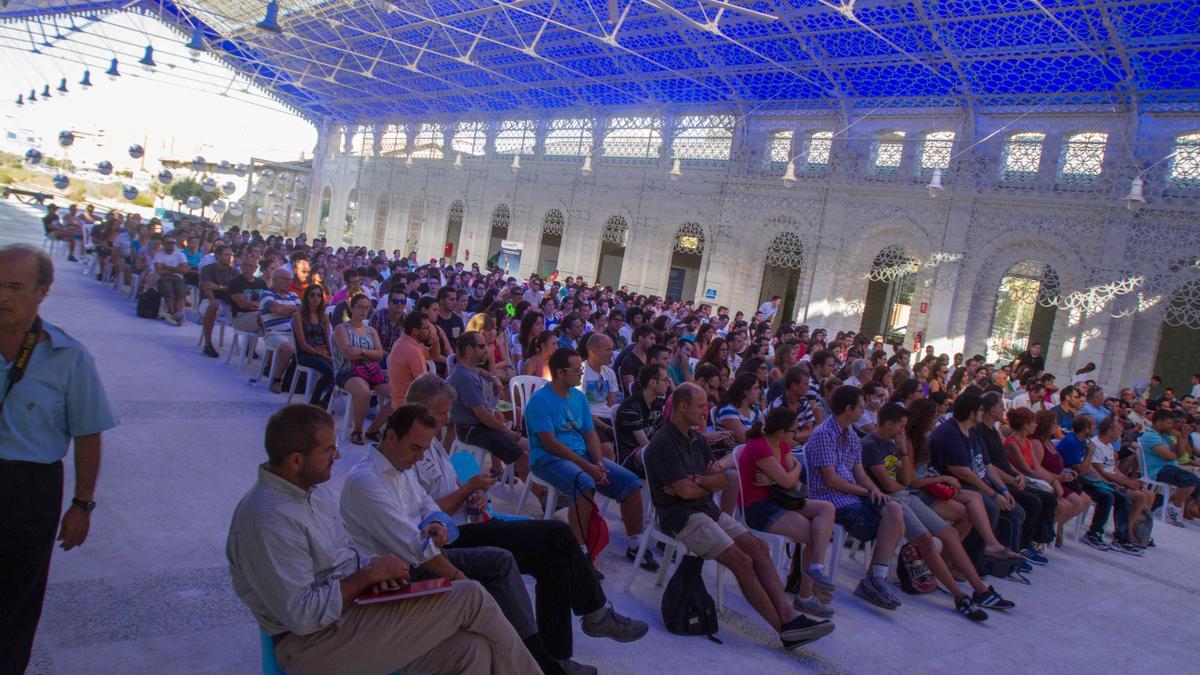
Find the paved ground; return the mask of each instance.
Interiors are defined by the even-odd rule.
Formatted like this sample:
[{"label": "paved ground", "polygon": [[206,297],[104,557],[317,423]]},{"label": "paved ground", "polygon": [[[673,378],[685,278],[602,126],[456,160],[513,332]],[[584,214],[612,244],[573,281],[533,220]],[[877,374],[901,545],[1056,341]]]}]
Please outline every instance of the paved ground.
[{"label": "paved ground", "polygon": [[[256,465],[265,459],[260,438],[266,417],[284,403],[282,397],[248,385],[247,374],[199,354],[197,326],[176,327],[135,317],[131,300],[85,277],[78,266],[59,259],[57,280],[41,314],[82,341],[93,353],[122,425],[104,436],[106,451],[90,538],[80,550],[56,553],[31,673],[255,673],[261,668],[257,626],[231,591],[223,553],[227,525],[235,504],[254,479]],[[610,519],[613,543],[599,560],[610,598],[620,610],[651,622],[652,632],[640,642],[622,645],[577,634],[576,659],[597,665],[603,673],[673,673],[818,671],[823,672],[1112,672],[1187,668],[1196,658],[1188,636],[1200,590],[1200,523],[1183,531],[1163,526],[1155,533],[1160,547],[1143,559],[1095,551],[1076,543],[1052,553],[1053,565],[1034,571],[1031,587],[996,580],[996,588],[1019,604],[1017,610],[976,626],[952,613],[948,595],[904,597],[905,606],[893,613],[868,607],[850,595],[862,563],[844,563],[836,605],[838,630],[808,650],[785,653],[727,580],[727,612],[721,616],[721,644],[666,634],[659,616],[659,591],[644,572],[628,595],[620,590],[630,569],[623,556],[623,526]],[[39,209],[0,201],[0,243],[41,243]],[[335,490],[363,450],[346,442],[332,482]]]}]

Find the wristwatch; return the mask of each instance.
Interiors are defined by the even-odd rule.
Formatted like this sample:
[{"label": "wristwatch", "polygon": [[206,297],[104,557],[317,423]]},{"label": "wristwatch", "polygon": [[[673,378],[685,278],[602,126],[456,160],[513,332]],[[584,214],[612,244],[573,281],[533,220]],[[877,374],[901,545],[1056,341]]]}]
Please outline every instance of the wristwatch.
[{"label": "wristwatch", "polygon": [[96,505],[96,501],[86,501],[76,498],[72,498],[71,502],[71,506],[82,510],[86,513],[91,513],[94,509]]}]

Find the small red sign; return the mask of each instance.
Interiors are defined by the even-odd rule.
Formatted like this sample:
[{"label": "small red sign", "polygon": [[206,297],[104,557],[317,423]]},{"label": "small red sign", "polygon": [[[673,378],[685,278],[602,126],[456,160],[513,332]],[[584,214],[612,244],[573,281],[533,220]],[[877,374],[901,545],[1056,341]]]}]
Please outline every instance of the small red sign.
[{"label": "small red sign", "polygon": [[926,314],[928,310],[928,302],[922,302],[919,306],[919,314]]}]

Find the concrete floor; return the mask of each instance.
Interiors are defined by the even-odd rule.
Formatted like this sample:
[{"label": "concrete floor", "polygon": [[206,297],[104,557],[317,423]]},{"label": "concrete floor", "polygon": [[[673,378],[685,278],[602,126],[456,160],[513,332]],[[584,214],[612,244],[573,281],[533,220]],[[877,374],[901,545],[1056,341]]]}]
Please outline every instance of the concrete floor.
[{"label": "concrete floor", "polygon": [[[92,352],[122,424],[105,435],[105,455],[90,538],[80,550],[56,553],[30,673],[252,673],[260,671],[259,639],[254,621],[232,592],[223,552],[230,514],[264,459],[261,436],[266,417],[284,403],[282,397],[248,385],[248,374],[199,353],[197,325],[178,327],[134,317],[132,301],[82,274],[79,266],[58,260],[58,277],[41,315],[81,340]],[[630,645],[588,638],[576,629],[576,659],[599,667],[603,673],[673,673],[818,671],[823,672],[1116,672],[1186,667],[1196,659],[1187,633],[1200,589],[1200,522],[1184,530],[1161,525],[1155,533],[1159,547],[1140,559],[1070,543],[1050,554],[1054,563],[1031,574],[1031,587],[997,579],[993,584],[1019,607],[978,626],[955,615],[948,595],[905,596],[898,612],[877,610],[851,596],[862,562],[845,562],[835,600],[837,632],[809,648],[786,653],[728,580],[719,636],[725,644],[671,635],[661,627],[659,596],[650,574],[640,573],[630,595],[621,591],[630,569],[623,556],[625,537],[619,521],[609,519],[613,542],[598,561],[609,597],[621,611],[650,622],[650,635]],[[21,241],[40,245],[40,209],[0,201],[0,244]],[[348,467],[361,457],[363,449],[346,442],[331,485],[337,491]],[[709,564],[709,589],[716,589]]]}]

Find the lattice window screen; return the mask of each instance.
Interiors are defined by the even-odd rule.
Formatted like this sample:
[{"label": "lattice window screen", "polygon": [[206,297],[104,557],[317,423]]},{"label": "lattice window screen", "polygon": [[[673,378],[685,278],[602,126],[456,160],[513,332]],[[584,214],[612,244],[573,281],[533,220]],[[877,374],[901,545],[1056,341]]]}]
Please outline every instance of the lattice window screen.
[{"label": "lattice window screen", "polygon": [[703,227],[697,223],[691,222],[686,222],[679,227],[674,237],[673,247],[673,251],[683,253],[699,255],[704,252],[705,242],[705,235]]},{"label": "lattice window screen", "polygon": [[441,124],[433,123],[420,124],[415,141],[415,145],[412,157],[416,158],[439,159],[444,158],[444,128]]},{"label": "lattice window screen", "polygon": [[495,151],[497,155],[512,155],[516,154],[529,155],[534,153],[536,124],[535,120],[510,120],[502,122],[495,140]]},{"label": "lattice window screen", "polygon": [[1042,156],[1045,134],[1034,132],[1014,133],[1009,136],[1004,147],[1002,163],[1002,178],[1006,181],[1018,183],[1031,182],[1036,179]]},{"label": "lattice window screen", "polygon": [[925,135],[921,150],[921,173],[927,175],[936,169],[948,169],[956,134],[952,131],[935,131]]},{"label": "lattice window screen", "polygon": [[562,211],[558,209],[550,209],[543,218],[542,231],[545,234],[562,236],[565,222]]},{"label": "lattice window screen", "polygon": [[899,131],[892,131],[878,134],[874,142],[873,153],[873,162],[874,172],[879,175],[895,175],[898,171],[902,160],[905,136],[905,132]]},{"label": "lattice window screen", "polygon": [[1108,134],[1100,132],[1085,132],[1071,135],[1065,144],[1059,169],[1059,181],[1068,184],[1089,184],[1095,181],[1101,174]]},{"label": "lattice window screen", "polygon": [[683,116],[678,121],[672,145],[674,158],[689,161],[720,163],[727,162],[731,156],[733,131],[736,119],[731,115],[709,115],[705,116]]},{"label": "lattice window screen", "polygon": [[586,118],[551,119],[549,130],[544,143],[544,154],[548,156],[569,157],[582,157],[591,153],[593,138],[594,120]]},{"label": "lattice window screen", "polygon": [[784,130],[771,133],[768,149],[768,163],[777,168],[782,168],[787,162],[791,160],[791,149],[794,132],[790,130]]},{"label": "lattice window screen", "polygon": [[808,140],[805,156],[805,162],[810,170],[824,170],[828,165],[831,157],[833,133],[829,131],[818,131],[811,134]]},{"label": "lattice window screen", "polygon": [[602,241],[623,247],[626,246],[628,239],[628,225],[624,218],[620,216],[612,216],[605,223],[602,233]]},{"label": "lattice window screen", "polygon": [[456,127],[451,143],[453,152],[475,157],[484,156],[486,148],[486,134],[484,122],[460,122]]},{"label": "lattice window screen", "polygon": [[620,117],[611,119],[602,145],[605,157],[617,159],[656,159],[660,154],[662,143],[662,119],[655,117]]},{"label": "lattice window screen", "polygon": [[1170,167],[1169,180],[1171,187],[1178,189],[1195,189],[1200,188],[1200,133],[1177,136]]}]

